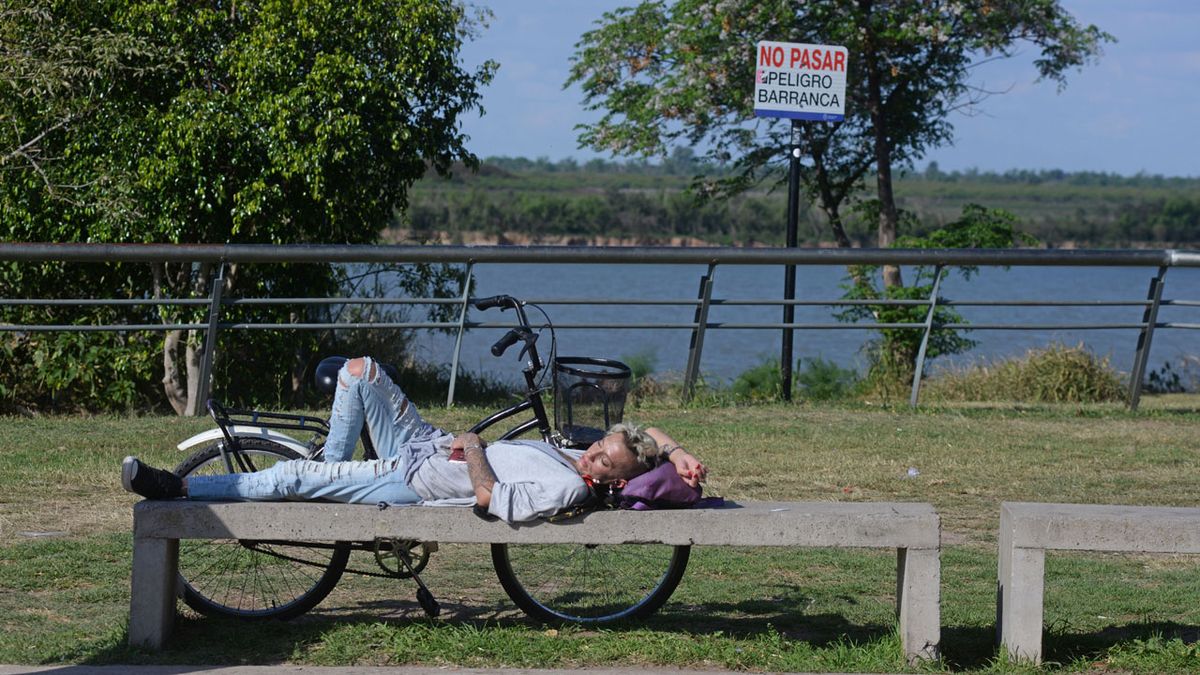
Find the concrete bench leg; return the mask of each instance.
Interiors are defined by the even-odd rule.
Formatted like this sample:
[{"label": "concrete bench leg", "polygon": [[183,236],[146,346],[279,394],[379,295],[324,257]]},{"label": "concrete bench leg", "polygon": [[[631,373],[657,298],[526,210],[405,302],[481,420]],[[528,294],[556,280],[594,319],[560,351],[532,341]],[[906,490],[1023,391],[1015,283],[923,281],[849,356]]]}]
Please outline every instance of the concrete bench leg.
[{"label": "concrete bench leg", "polygon": [[1044,549],[1016,548],[1011,542],[1011,528],[1002,515],[999,546],[996,620],[998,641],[1012,659],[1041,663],[1044,591],[1044,569],[1045,553]]},{"label": "concrete bench leg", "polygon": [[175,593],[178,561],[179,541],[174,539],[135,538],[132,565],[131,609],[128,632],[130,645],[157,650],[163,646],[173,627],[176,605]]},{"label": "concrete bench leg", "polygon": [[911,666],[923,660],[931,660],[939,658],[940,648],[940,554],[937,549],[903,549],[897,549],[897,611],[900,634],[907,660]]}]

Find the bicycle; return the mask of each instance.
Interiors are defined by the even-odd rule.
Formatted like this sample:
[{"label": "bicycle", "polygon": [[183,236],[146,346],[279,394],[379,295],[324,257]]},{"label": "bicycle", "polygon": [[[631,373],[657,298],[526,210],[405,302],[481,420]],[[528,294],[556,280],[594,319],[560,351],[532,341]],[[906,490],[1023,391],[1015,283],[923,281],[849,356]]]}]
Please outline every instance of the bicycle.
[{"label": "bicycle", "polygon": [[[397,538],[368,542],[310,542],[226,540],[181,542],[179,561],[180,586],[184,601],[198,613],[249,619],[289,619],[304,613],[321,603],[346,572],[368,576],[413,579],[418,586],[417,600],[428,616],[437,616],[440,606],[420,577],[438,544]],[[552,623],[600,624],[647,616],[665,604],[687,569],[690,545],[524,545],[491,544],[491,559],[502,588],[518,607],[533,618]],[[563,448],[584,448],[604,434],[603,429],[577,423],[572,406],[574,392],[600,387],[607,379],[628,378],[629,368],[618,361],[581,357],[557,357],[552,323],[539,306],[551,334],[551,354],[556,373],[580,375],[567,387],[553,387],[558,429],[549,422],[540,377],[546,367],[537,350],[538,331],[529,323],[523,302],[505,294],[473,301],[476,310],[513,309],[518,323],[490,348],[496,358],[520,341],[526,394],[522,400],[479,421],[469,431],[479,434],[526,412],[532,415],[499,434],[498,441],[534,434]],[[265,469],[279,460],[320,459],[329,420],[305,415],[226,408],[213,399],[208,407],[218,427],[180,442],[180,450],[208,443],[183,461],[174,472],[182,477],[214,472],[243,472]],[[317,388],[332,394],[343,357],[329,357],[316,369]],[[352,551],[372,552],[379,570],[348,569]],[[619,421],[620,411],[610,410],[608,397],[602,395],[604,426]],[[595,588],[595,571],[602,568],[616,575],[604,589]],[[361,437],[366,459],[375,458],[376,452],[365,429]],[[284,431],[310,434],[304,443]],[[395,369],[380,365],[395,379]]]}]

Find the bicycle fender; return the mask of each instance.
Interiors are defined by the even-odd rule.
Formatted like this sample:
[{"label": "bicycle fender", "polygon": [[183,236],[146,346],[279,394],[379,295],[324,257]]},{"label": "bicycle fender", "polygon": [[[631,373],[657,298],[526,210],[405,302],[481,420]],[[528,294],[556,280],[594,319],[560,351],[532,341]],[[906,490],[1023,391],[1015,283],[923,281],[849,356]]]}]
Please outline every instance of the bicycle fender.
[{"label": "bicycle fender", "polygon": [[[248,425],[235,425],[229,428],[232,435],[239,438],[259,438],[274,441],[295,451],[306,457],[309,455],[309,449],[306,444],[300,442],[292,437],[272,429]],[[195,446],[223,440],[223,435],[219,427],[205,431],[183,440],[176,445],[179,450],[187,450]]]}]

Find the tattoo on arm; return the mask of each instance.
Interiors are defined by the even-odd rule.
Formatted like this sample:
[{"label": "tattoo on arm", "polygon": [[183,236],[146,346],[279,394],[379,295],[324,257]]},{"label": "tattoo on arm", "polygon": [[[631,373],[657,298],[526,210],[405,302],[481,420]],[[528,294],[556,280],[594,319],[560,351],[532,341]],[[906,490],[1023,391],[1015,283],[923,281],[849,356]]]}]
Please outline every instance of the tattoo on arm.
[{"label": "tattoo on arm", "polygon": [[487,461],[485,453],[480,445],[468,445],[465,451],[465,455],[468,471],[468,475],[477,497],[477,501],[484,506],[484,495],[486,494],[489,502],[493,486],[497,481],[496,475]]}]

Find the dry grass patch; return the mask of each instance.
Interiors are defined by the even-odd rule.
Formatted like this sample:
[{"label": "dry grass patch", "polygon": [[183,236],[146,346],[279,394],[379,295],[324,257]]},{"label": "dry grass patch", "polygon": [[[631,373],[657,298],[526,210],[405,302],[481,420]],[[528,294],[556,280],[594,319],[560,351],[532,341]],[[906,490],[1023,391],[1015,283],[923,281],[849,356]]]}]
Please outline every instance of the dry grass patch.
[{"label": "dry grass patch", "polygon": [[986,362],[965,368],[944,371],[929,379],[923,387],[923,395],[930,400],[953,401],[1018,401],[1044,403],[1120,402],[1127,399],[1127,389],[1107,359],[1098,357],[1082,345],[1071,347],[1053,343],[1048,347],[1032,349],[1021,357]]}]

